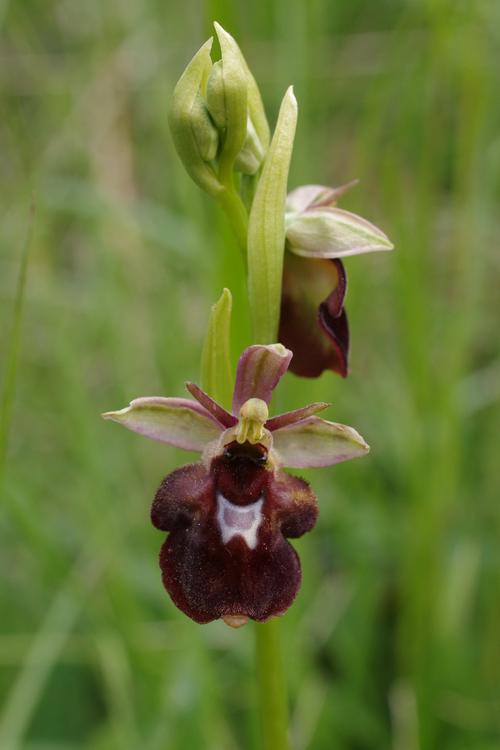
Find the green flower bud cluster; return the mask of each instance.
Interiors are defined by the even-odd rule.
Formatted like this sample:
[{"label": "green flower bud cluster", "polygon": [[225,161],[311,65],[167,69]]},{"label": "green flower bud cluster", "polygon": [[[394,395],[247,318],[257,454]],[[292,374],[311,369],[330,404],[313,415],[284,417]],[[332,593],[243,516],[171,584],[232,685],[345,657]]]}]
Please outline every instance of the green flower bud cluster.
[{"label": "green flower bud cluster", "polygon": [[247,175],[255,175],[259,172],[269,145],[270,135],[266,117],[257,85],[236,42],[217,22],[215,26],[221,50],[221,59],[213,63],[210,54],[213,39],[207,41],[189,63],[175,89],[169,113],[169,122],[175,146],[189,174],[198,185],[213,197],[219,197],[222,192],[233,187],[234,171]]},{"label": "green flower bud cluster", "polygon": [[278,328],[285,242],[285,205],[287,181],[294,140],[297,115],[297,105],[291,86],[285,93],[272,139],[258,86],[235,40],[219,24],[214,23],[221,51],[221,59],[213,62],[210,55],[213,39],[208,40],[191,60],[175,88],[169,113],[169,124],[177,151],[192,179],[218,202],[228,217],[245,258],[249,297],[255,340],[263,343],[275,340]]}]

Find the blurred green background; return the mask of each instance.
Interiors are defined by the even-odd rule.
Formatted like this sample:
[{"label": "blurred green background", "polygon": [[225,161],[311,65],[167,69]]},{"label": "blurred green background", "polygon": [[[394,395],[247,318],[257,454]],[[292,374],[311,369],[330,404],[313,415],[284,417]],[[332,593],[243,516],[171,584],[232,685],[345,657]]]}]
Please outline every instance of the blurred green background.
[{"label": "blurred green background", "polygon": [[[199,627],[177,612],[163,591],[156,559],[163,536],[149,525],[149,503],[162,477],[187,457],[99,420],[101,410],[122,407],[137,395],[182,395],[185,379],[196,379],[208,309],[225,285],[235,293],[234,356],[249,341],[239,255],[222,215],[184,173],[170,142],[165,113],[173,85],[217,18],[236,36],[261,87],[272,123],[286,85],[294,83],[300,112],[290,187],[309,181],[337,185],[359,176],[361,183],[341,204],[379,224],[395,242],[397,252],[347,260],[353,372],[346,382],[331,374],[310,382],[286,376],[276,408],[322,399],[333,402],[329,417],[355,426],[373,446],[369,458],[309,475],[319,495],[321,514],[316,530],[298,542],[305,579],[296,603],[283,620],[285,658],[289,682],[293,750],[492,750],[500,749],[500,551],[499,400],[500,396],[498,206],[500,187],[500,4],[494,0],[275,0],[246,3],[157,0],[1,0],[0,358],[5,394],[0,435],[1,508],[0,521],[0,750],[244,749],[258,746],[251,625],[236,632],[219,623]],[[36,203],[21,336],[13,308],[32,200]]]}]

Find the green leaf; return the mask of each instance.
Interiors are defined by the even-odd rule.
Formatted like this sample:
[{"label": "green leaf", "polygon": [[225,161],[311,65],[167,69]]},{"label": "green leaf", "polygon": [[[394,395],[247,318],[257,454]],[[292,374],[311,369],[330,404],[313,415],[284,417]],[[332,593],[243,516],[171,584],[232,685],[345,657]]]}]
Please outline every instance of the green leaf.
[{"label": "green leaf", "polygon": [[220,298],[212,307],[202,352],[201,365],[201,380],[202,388],[215,400],[226,408],[230,408],[233,390],[233,376],[230,358],[230,327],[232,303],[232,295],[228,289],[224,289]]},{"label": "green leaf", "polygon": [[283,98],[275,130],[256,191],[249,219],[248,236],[248,290],[254,333],[254,342],[259,343],[271,343],[276,340],[279,322],[285,236],[285,205],[288,175],[293,148],[297,117],[297,103],[291,86]]}]

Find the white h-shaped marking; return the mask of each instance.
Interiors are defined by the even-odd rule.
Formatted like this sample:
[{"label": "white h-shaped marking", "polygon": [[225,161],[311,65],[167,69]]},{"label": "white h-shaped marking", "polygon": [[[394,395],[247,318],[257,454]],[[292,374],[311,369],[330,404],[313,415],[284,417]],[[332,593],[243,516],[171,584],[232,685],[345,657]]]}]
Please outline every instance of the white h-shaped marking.
[{"label": "white h-shaped marking", "polygon": [[254,549],[257,545],[257,533],[262,521],[262,506],[264,501],[263,497],[251,504],[243,506],[236,505],[225,498],[221,493],[217,493],[217,520],[221,534],[223,543],[226,544],[235,536],[241,536],[250,549]]}]

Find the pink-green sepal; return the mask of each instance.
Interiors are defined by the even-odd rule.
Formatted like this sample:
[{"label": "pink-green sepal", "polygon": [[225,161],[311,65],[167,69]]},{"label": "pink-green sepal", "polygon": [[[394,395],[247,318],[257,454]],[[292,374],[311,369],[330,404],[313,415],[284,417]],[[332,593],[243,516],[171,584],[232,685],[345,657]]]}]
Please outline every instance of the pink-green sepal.
[{"label": "pink-green sepal", "polygon": [[209,413],[203,406],[188,399],[178,398],[150,397],[144,397],[133,400],[128,407],[118,411],[103,413],[103,418],[115,421],[130,430],[162,443],[166,443],[185,450],[202,452],[208,443],[218,438],[222,431],[222,427]]},{"label": "pink-green sepal", "polygon": [[311,416],[301,421],[277,430],[273,431],[273,448],[283,466],[291,468],[308,468],[328,466],[363,456],[369,451],[369,447],[362,437],[352,427],[327,421],[315,416]]},{"label": "pink-green sepal", "polygon": [[393,245],[385,234],[377,227],[370,222],[346,210],[332,207],[316,207],[307,210],[293,217],[289,216],[286,234],[288,250],[300,256],[319,259],[334,258],[339,258],[366,253],[393,249]]}]

